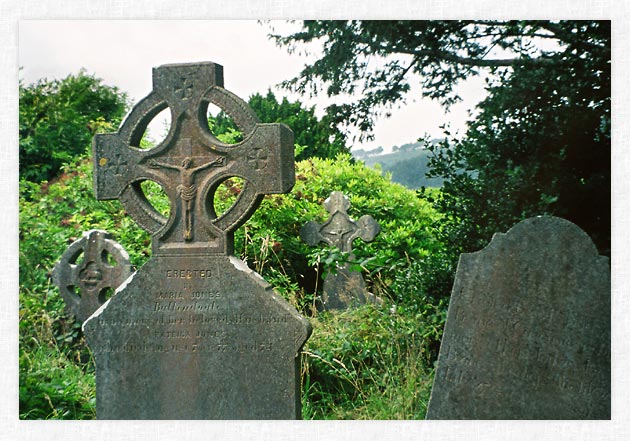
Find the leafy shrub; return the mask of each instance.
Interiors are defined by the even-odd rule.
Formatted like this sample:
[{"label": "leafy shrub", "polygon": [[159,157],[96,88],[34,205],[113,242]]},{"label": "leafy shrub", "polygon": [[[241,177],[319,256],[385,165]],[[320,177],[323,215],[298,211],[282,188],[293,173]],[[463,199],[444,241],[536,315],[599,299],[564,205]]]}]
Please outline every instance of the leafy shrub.
[{"label": "leafy shrub", "polygon": [[86,145],[90,145],[92,136],[96,133],[113,130],[120,122],[126,110],[126,96],[116,88],[102,84],[102,80],[94,77],[82,70],[76,75],[70,75],[60,80],[41,80],[35,84],[19,86],[19,169],[20,177],[35,182],[49,180],[56,176],[62,165],[83,154]]},{"label": "leafy shrub", "polygon": [[[304,352],[305,416],[311,418],[414,418],[423,416],[437,343],[440,336],[445,303],[437,300],[440,283],[431,282],[439,272],[425,269],[415,262],[429,262],[441,246],[432,234],[432,225],[439,219],[430,206],[416,195],[345,155],[340,155],[334,160],[313,158],[296,164],[296,185],[290,194],[266,196],[259,209],[235,235],[235,251],[294,306],[307,315],[315,314],[313,304],[320,288],[324,261],[334,262],[345,257],[324,246],[310,247],[299,239],[299,229],[309,220],[325,221],[329,215],[321,204],[335,189],[344,192],[351,199],[350,215],[355,219],[364,214],[371,214],[382,226],[382,233],[371,243],[355,243],[356,265],[363,270],[370,290],[385,300],[385,309],[366,307],[338,315],[323,314],[315,319],[315,332]],[[138,267],[150,257],[150,237],[126,214],[118,201],[96,201],[92,191],[92,168],[88,159],[79,159],[64,167],[60,176],[54,183],[21,181],[20,214],[20,414],[22,418],[94,418],[94,365],[78,325],[64,314],[62,299],[50,279],[52,268],[69,244],[91,229],[106,229],[129,252],[132,264]],[[234,180],[221,186],[218,192],[218,210],[226,209],[234,200],[241,182]],[[144,187],[149,197],[160,211],[168,210],[168,201],[158,185]],[[396,303],[396,313],[387,312]]]},{"label": "leafy shrub", "polygon": [[[328,117],[324,116],[321,120],[316,117],[314,108],[303,108],[299,101],[293,102],[288,101],[286,97],[279,102],[270,89],[265,96],[257,93],[251,96],[248,101],[248,105],[256,114],[262,123],[284,123],[293,129],[296,144],[302,147],[296,150],[296,160],[304,160],[312,157],[329,158],[334,158],[340,153],[348,153],[345,136],[333,125]],[[221,111],[214,117],[209,118],[209,127],[216,136],[227,135],[227,139],[221,139],[225,142],[235,143],[242,140],[242,135],[238,130],[230,116]]]}]

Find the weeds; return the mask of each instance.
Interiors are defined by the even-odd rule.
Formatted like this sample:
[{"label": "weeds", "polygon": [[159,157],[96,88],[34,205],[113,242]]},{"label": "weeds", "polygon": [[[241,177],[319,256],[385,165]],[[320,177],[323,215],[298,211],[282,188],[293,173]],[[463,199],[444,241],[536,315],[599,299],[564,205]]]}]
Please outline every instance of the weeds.
[{"label": "weeds", "polygon": [[[442,294],[448,281],[443,275],[449,264],[436,254],[439,245],[429,232],[435,218],[427,203],[360,164],[353,164],[348,156],[340,156],[336,161],[313,159],[298,163],[296,186],[290,194],[265,196],[259,209],[245,225],[235,232],[235,250],[248,265],[262,276],[301,313],[312,318],[314,332],[302,353],[303,417],[309,419],[406,419],[423,418],[446,309]],[[116,201],[96,201],[92,193],[92,173],[89,160],[83,159],[65,166],[63,175],[54,183],[33,184],[22,180],[20,191],[20,378],[20,419],[91,419],[95,417],[94,400],[95,393],[94,364],[78,324],[65,315],[63,301],[50,279],[51,268],[70,243],[88,229],[108,229],[129,253],[133,266],[140,267],[150,257],[150,237],[135,224]],[[385,300],[382,307],[367,306],[336,314],[318,313],[314,307],[321,285],[321,275],[327,266],[333,266],[348,257],[332,249],[309,247],[299,239],[299,228],[310,220],[323,220],[327,215],[321,203],[335,189],[350,196],[355,213],[370,214],[381,223],[383,231],[374,242],[355,247],[356,267],[364,273],[368,289]],[[217,191],[216,212],[228,209],[239,189],[239,181],[226,182]],[[146,185],[147,197],[166,215],[169,211],[169,200],[158,185]]]}]

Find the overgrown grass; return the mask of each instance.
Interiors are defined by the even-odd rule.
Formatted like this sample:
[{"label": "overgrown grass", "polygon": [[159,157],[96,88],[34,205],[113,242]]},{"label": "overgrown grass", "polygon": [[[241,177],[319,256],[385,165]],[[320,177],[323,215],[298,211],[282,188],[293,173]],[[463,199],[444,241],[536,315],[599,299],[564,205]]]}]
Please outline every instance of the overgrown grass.
[{"label": "overgrown grass", "polygon": [[[313,159],[296,164],[296,186],[290,194],[268,196],[251,219],[236,232],[236,253],[303,314],[312,317],[314,332],[303,351],[303,416],[309,419],[406,419],[423,418],[432,380],[432,373],[446,310],[444,296],[448,282],[449,265],[439,256],[440,244],[432,233],[433,226],[439,218],[426,201],[363,165],[353,163],[348,156],[339,156],[336,161]],[[150,256],[150,237],[133,222],[117,201],[96,201],[92,192],[92,173],[90,160],[86,157],[64,167],[64,174],[54,183],[34,184],[22,181],[20,193],[20,419],[91,419],[95,417],[94,364],[78,324],[64,314],[62,298],[50,278],[53,266],[70,244],[89,229],[109,230],[129,253],[133,266],[140,267]],[[356,243],[357,266],[363,270],[369,289],[385,300],[382,308],[368,306],[336,314],[315,314],[314,301],[322,285],[323,261],[333,263],[340,256],[332,249],[308,246],[299,239],[299,228],[309,220],[324,221],[329,215],[321,205],[334,189],[344,192],[352,202],[350,214],[354,219],[369,213],[381,224],[383,232],[370,244]],[[220,209],[227,208],[238,191],[237,182],[222,186],[217,203]],[[168,202],[158,186],[147,186],[150,198],[162,210],[168,210]]]},{"label": "overgrown grass", "polygon": [[19,384],[20,394],[20,419],[92,419],[96,418],[95,409],[95,380],[93,362],[85,363],[71,359],[58,347],[54,345],[39,345],[29,351],[20,347],[20,365],[21,371]]},{"label": "overgrown grass", "polygon": [[336,314],[326,313],[311,321],[315,330],[302,352],[303,398],[303,418],[308,419],[424,419],[433,378],[432,361],[426,346],[427,339],[421,336],[423,324],[410,314],[400,314],[384,308],[368,305]]}]

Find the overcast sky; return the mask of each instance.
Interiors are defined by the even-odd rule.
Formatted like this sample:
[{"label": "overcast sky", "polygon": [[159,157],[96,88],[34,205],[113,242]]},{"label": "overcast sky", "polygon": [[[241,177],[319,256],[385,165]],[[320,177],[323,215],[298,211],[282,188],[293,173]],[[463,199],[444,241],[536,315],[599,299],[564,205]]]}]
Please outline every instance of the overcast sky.
[{"label": "overcast sky", "polygon": [[[297,55],[291,55],[266,37],[273,28],[286,32],[298,27],[281,21],[262,23],[253,20],[195,21],[107,20],[24,20],[19,23],[19,64],[22,68],[20,76],[27,84],[42,78],[61,78],[82,68],[104,80],[105,84],[116,86],[128,93],[133,102],[137,102],[151,91],[151,68],[162,64],[201,61],[213,61],[224,66],[225,88],[246,100],[254,93],[265,93],[270,87],[278,97],[285,96],[292,100],[300,100],[307,106],[315,106],[320,117],[328,101],[324,96],[314,99],[302,98],[275,87],[279,83],[298,74],[307,59]],[[377,122],[374,141],[354,144],[352,148],[371,149],[382,146],[388,149],[392,146],[413,142],[426,134],[435,137],[442,137],[441,125],[449,124],[452,130],[464,131],[468,111],[484,96],[482,81],[474,79],[460,88],[464,101],[447,112],[436,102],[421,98],[419,86],[413,89],[408,101],[402,108],[394,110],[392,118],[382,118]]]}]

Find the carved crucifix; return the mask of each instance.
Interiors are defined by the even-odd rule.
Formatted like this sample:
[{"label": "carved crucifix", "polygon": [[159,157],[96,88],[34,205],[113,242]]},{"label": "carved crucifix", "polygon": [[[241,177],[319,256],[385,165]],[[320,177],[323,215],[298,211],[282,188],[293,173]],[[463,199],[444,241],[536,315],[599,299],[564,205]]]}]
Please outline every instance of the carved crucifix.
[{"label": "carved crucifix", "polygon": [[[380,225],[369,215],[364,215],[357,221],[352,220],[347,213],[351,203],[342,192],[334,191],[324,203],[325,208],[330,214],[329,219],[322,224],[312,221],[304,225],[300,231],[300,236],[304,242],[312,246],[322,242],[348,253],[352,252],[352,244],[355,239],[360,238],[367,242],[372,241],[380,231]],[[344,309],[354,303],[378,302],[377,298],[365,290],[365,284],[360,273],[350,271],[347,265],[337,269],[336,273],[325,274],[322,298],[322,307],[329,310],[338,309]],[[349,258],[353,258],[351,253]]]},{"label": "carved crucifix", "polygon": [[[259,124],[256,116],[243,100],[223,88],[222,66],[211,63],[162,65],[153,70],[153,91],[135,106],[117,133],[96,135],[93,144],[95,163],[95,192],[98,199],[119,199],[130,216],[143,228],[153,235],[153,251],[155,255],[200,254],[231,254],[233,246],[233,231],[250,217],[265,194],[289,192],[294,183],[293,133],[283,124]],[[220,141],[210,132],[207,122],[207,108],[210,103],[215,104],[231,117],[244,135],[243,141],[236,144],[226,144]],[[150,121],[165,108],[170,109],[172,122],[168,135],[160,144],[150,149],[140,149],[140,141]],[[239,177],[245,182],[237,202],[219,217],[214,208],[214,199],[220,183],[232,177]],[[158,182],[170,199],[171,211],[168,219],[161,215],[146,199],[140,184],[147,180]]]},{"label": "carved crucifix", "polygon": [[184,208],[182,211],[183,215],[184,233],[183,237],[185,241],[190,241],[193,239],[192,230],[192,210],[197,193],[197,186],[194,181],[193,175],[197,172],[209,167],[219,164],[223,165],[224,161],[224,157],[220,157],[199,166],[191,168],[192,160],[189,156],[182,160],[181,165],[158,162],[152,159],[148,160],[148,165],[153,168],[165,168],[179,171],[180,175],[180,184],[176,187],[177,193]]}]

